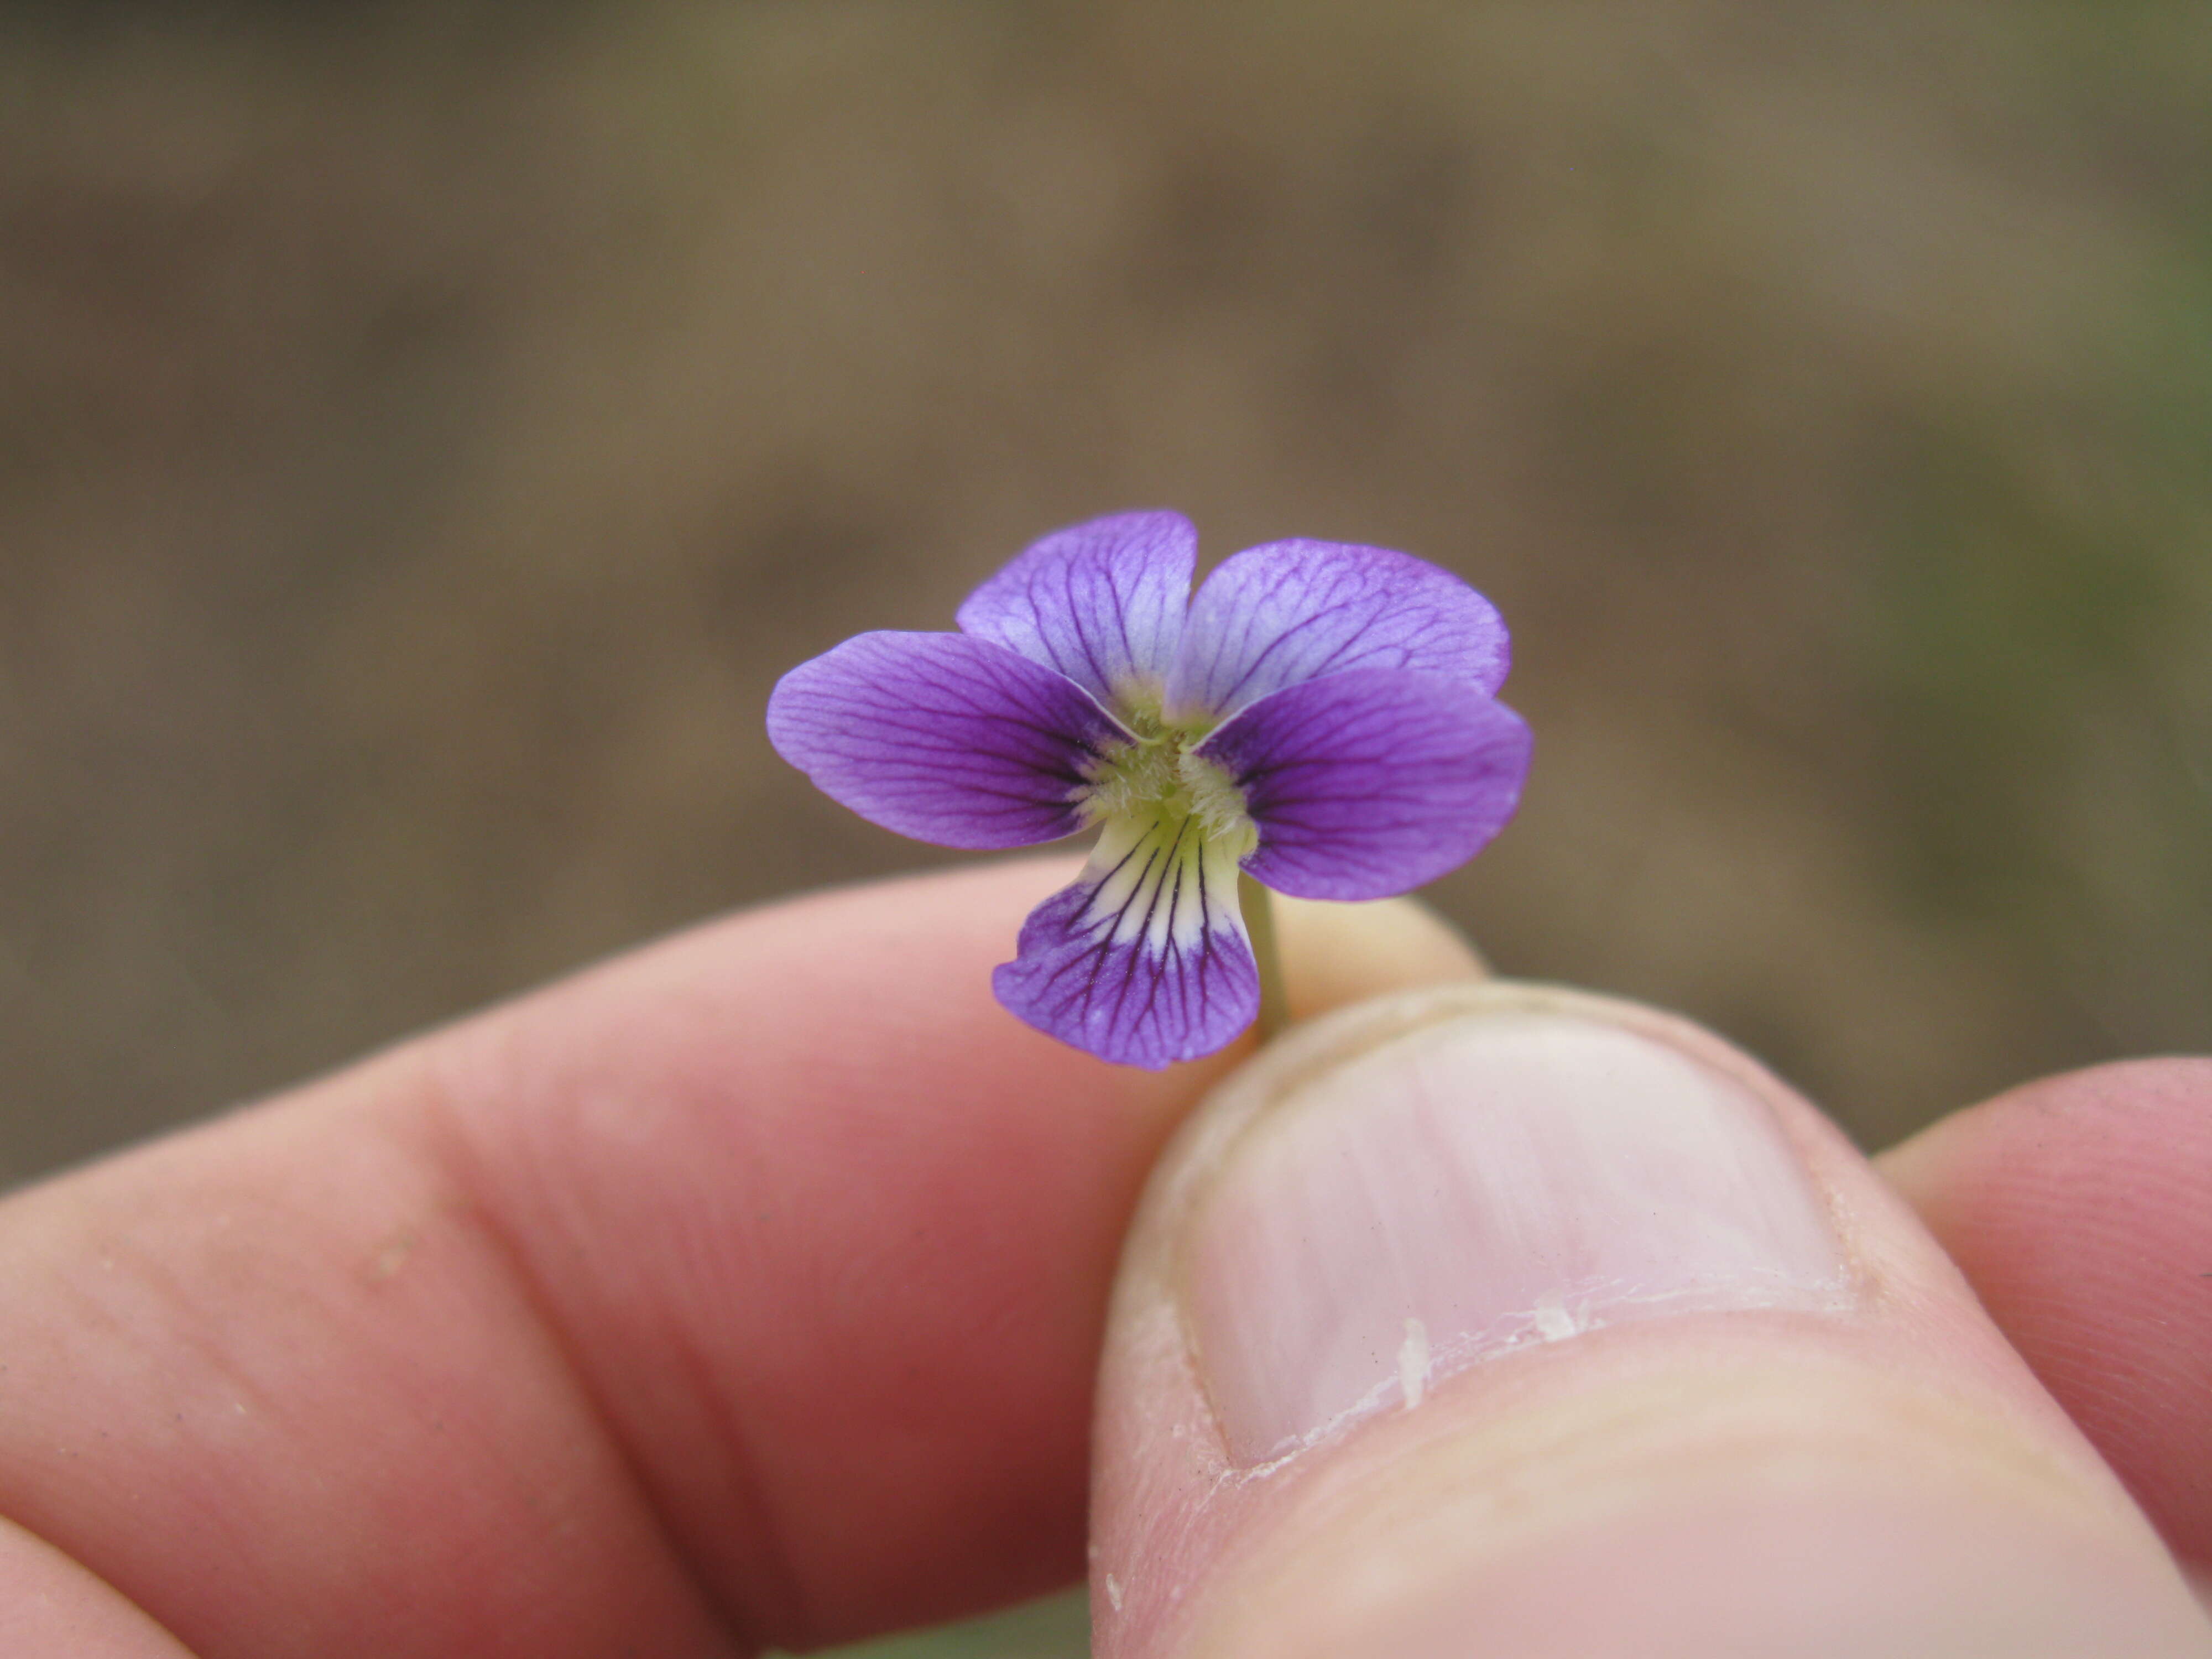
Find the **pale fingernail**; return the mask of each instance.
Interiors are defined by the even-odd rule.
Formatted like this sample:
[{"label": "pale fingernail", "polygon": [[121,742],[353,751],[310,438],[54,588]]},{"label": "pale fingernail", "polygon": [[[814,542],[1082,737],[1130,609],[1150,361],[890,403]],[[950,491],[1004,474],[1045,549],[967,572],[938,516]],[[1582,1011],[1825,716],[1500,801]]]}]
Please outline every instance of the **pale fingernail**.
[{"label": "pale fingernail", "polygon": [[1433,1382],[1487,1356],[1609,1325],[1716,1310],[1840,1307],[1849,1292],[1844,1256],[1817,1192],[1770,1110],[1748,1088],[1660,1042],[1600,1021],[1546,1012],[1458,1017],[1397,1036],[1295,1088],[1237,1140],[1188,1235],[1186,1294],[1199,1363],[1232,1459],[1247,1467],[1286,1454],[1364,1412],[1416,1406]]}]

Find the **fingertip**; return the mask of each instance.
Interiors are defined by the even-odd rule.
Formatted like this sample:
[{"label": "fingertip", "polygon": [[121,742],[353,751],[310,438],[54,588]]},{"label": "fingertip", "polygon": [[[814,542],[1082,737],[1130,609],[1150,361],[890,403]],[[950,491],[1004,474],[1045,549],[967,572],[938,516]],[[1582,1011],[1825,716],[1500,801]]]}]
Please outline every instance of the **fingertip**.
[{"label": "fingertip", "polygon": [[2160,1174],[2178,1153],[2187,1173],[2212,1143],[2212,1057],[2163,1056],[2115,1061],[2039,1079],[1947,1115],[1879,1156],[1875,1162],[1889,1182],[1924,1210],[1967,1200],[1991,1175],[2046,1176],[2051,1170],[2076,1166],[2085,1153],[2100,1165],[2122,1166],[2158,1187],[2169,1184]]},{"label": "fingertip", "polygon": [[1489,968],[1476,947],[1458,927],[1419,898],[1407,896],[1364,902],[1337,902],[1277,896],[1273,899],[1283,951],[1286,994],[1293,1019],[1309,1019],[1370,997],[1422,986],[1487,977]]},{"label": "fingertip", "polygon": [[2181,1559],[2212,1567],[2212,1423],[2202,1404],[2212,1393],[2212,1058],[2158,1058],[2114,1063],[2037,1080],[1942,1120],[1877,1160],[1963,1272],[1997,1326],[2118,1474]]},{"label": "fingertip", "polygon": [[668,1655],[727,1651],[729,1632],[799,1648],[957,1614],[1063,1583],[1081,1570],[1089,1409],[1103,1305],[1130,1203],[1162,1139],[1228,1057],[1158,1074],[1109,1066],[1031,1032],[993,1003],[988,981],[1028,908],[1073,873],[1070,860],[1035,858],[822,895],[710,923],[396,1048],[292,1095],[12,1197],[0,1215],[1,1496],[8,1510],[201,1651],[242,1627],[289,1631],[301,1650],[339,1652],[369,1639],[422,1655],[605,1652],[629,1642]]},{"label": "fingertip", "polygon": [[[1830,1123],[1746,1056],[1657,1012],[1544,987],[1453,986],[1366,1003],[1274,1044],[1205,1103],[1164,1156],[1135,1220],[1110,1321],[1093,1480],[1100,1652],[1134,1659],[1169,1653],[1752,1652],[2203,1655],[2206,1632],[2166,1555],[2106,1471],[1991,1328],[1942,1253]],[[1754,1557],[1772,1569],[1753,1587],[1741,1577]]]}]

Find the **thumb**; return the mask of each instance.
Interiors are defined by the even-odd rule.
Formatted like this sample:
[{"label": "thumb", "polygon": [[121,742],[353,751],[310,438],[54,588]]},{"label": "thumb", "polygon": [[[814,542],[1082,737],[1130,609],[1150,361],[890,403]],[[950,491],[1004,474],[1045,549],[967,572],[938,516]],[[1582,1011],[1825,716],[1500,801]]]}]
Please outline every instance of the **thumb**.
[{"label": "thumb", "polygon": [[2170,1560],[2114,1480],[1999,1336],[1913,1216],[1814,1109],[1711,1036],[1645,1010],[1567,992],[1492,984],[1409,992],[1303,1027],[1220,1088],[1175,1140],[1152,1180],[1121,1267],[1104,1360],[1095,1477],[1093,1601],[1103,1659],[1235,1659],[1785,1656],[1805,1659],[2208,1656],[2212,1637]]}]

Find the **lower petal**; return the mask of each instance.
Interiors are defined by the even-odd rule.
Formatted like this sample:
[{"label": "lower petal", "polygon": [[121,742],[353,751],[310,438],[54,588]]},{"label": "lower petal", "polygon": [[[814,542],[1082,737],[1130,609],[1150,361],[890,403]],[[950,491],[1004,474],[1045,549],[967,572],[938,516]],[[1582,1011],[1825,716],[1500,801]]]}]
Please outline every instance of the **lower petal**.
[{"label": "lower petal", "polygon": [[1036,1029],[1109,1061],[1155,1069],[1210,1054],[1225,1046],[1252,1023],[1260,1003],[1257,969],[1237,903],[1235,848],[1203,836],[1197,818],[1110,823],[1079,880],[1034,910],[1022,928],[1016,960],[995,969],[993,987],[1002,1006]]}]

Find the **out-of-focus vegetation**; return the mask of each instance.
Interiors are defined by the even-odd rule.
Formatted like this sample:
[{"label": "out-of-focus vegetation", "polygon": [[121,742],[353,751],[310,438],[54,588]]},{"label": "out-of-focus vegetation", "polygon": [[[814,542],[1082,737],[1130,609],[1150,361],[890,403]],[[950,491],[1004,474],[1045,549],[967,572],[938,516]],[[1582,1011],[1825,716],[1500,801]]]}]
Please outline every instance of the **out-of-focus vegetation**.
[{"label": "out-of-focus vegetation", "polygon": [[19,1177],[261,1089],[714,908],[946,856],[893,840],[816,796],[767,750],[758,715],[781,669],[862,627],[943,627],[970,585],[1046,527],[1127,505],[1182,506],[1216,556],[1285,532],[1395,544],[1459,568],[1507,609],[1539,761],[1520,823],[1435,896],[1511,972],[1577,981],[1680,1006],[1766,1054],[1873,1143],[2035,1071],[2212,1038],[2212,9],[2150,3],[1076,4],[643,4],[26,8],[0,19],[0,1050],[9,1079],[0,1176]]}]

